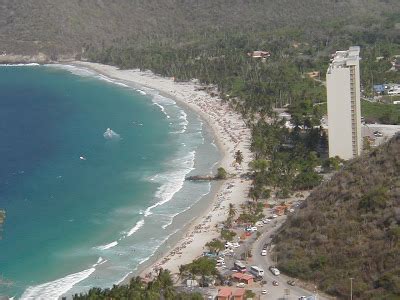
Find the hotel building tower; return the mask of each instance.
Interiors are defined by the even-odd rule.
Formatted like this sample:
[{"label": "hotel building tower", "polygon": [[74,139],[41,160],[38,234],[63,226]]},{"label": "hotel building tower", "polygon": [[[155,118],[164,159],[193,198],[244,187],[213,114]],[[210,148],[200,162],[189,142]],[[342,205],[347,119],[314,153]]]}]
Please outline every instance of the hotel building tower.
[{"label": "hotel building tower", "polygon": [[360,155],[362,148],[361,125],[360,90],[360,76],[359,63],[360,59],[359,54],[360,50],[360,46],[354,46],[345,51],[336,51],[327,71],[326,80],[327,87],[328,121],[329,153],[330,157],[338,156],[343,159],[350,159]]}]

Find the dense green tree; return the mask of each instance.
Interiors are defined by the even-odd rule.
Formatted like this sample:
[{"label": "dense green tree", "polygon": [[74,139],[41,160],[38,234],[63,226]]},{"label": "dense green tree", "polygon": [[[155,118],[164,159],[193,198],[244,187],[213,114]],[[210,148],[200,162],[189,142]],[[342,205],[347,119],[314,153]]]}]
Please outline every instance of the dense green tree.
[{"label": "dense green tree", "polygon": [[222,167],[219,167],[217,171],[217,172],[216,178],[219,179],[225,179],[227,178],[227,174],[226,170]]}]

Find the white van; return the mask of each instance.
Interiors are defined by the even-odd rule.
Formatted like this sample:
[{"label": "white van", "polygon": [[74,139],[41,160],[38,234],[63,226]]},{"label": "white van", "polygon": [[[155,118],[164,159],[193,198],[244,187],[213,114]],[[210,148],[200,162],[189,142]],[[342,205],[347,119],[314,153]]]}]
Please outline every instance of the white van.
[{"label": "white van", "polygon": [[264,276],[264,271],[263,269],[256,266],[251,266],[250,269],[250,271],[249,271],[252,275],[257,276]]}]

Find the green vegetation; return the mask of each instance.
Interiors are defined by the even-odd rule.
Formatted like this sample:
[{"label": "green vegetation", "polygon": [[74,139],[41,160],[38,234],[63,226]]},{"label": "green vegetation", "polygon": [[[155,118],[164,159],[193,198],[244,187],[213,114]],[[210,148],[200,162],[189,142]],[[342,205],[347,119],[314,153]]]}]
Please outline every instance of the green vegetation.
[{"label": "green vegetation", "polygon": [[321,290],[341,298],[346,298],[350,291],[349,277],[353,277],[353,291],[357,299],[398,299],[400,295],[400,266],[397,261],[400,256],[400,221],[398,212],[400,208],[399,198],[400,190],[400,134],[385,144],[350,163],[327,183],[314,190],[299,213],[290,217],[275,239],[279,268],[289,275],[316,283]]},{"label": "green vegetation", "polygon": [[217,170],[217,174],[215,178],[218,179],[222,180],[227,178],[227,174],[226,170],[222,167],[219,167]]},{"label": "green vegetation", "polygon": [[366,121],[372,123],[377,122],[385,124],[400,124],[400,105],[396,104],[373,103],[368,101],[362,101],[362,114],[365,118]]},{"label": "green vegetation", "polygon": [[226,241],[232,241],[233,239],[236,235],[236,233],[235,232],[224,229],[222,229],[221,232],[221,238]]},{"label": "green vegetation", "polygon": [[[321,164],[325,170],[339,170],[340,160],[326,159],[327,136],[320,128],[320,118],[324,111],[326,94],[323,82],[330,54],[339,49],[346,49],[351,45],[360,45],[362,50],[361,74],[362,84],[366,94],[371,96],[373,83],[399,82],[399,72],[389,71],[392,57],[400,53],[400,7],[397,0],[365,0],[359,1],[333,0],[260,0],[254,1],[234,0],[226,6],[226,0],[212,0],[84,1],[78,0],[24,1],[6,1],[0,11],[0,52],[29,54],[43,52],[55,59],[60,59],[64,54],[124,68],[137,68],[185,82],[194,78],[208,87],[217,88],[219,96],[244,117],[252,132],[251,148],[256,158],[250,165],[253,184],[248,194],[252,200],[237,213],[235,206],[229,208],[228,227],[238,214],[238,222],[253,223],[263,217],[263,200],[273,195],[284,198],[299,190],[310,189],[319,185],[322,179],[315,169]],[[314,193],[307,202],[307,206],[298,216],[290,218],[278,243],[280,266],[285,272],[318,283],[321,289],[339,296],[345,295],[348,291],[347,277],[356,277],[354,288],[357,296],[363,298],[378,297],[378,292],[399,295],[399,271],[396,265],[399,235],[397,212],[392,210],[394,203],[393,196],[398,189],[398,182],[393,183],[393,171],[399,164],[391,142],[388,147],[394,157],[386,158],[383,147],[368,154],[371,158],[352,163],[330,183]],[[397,106],[363,102],[363,114],[369,119],[387,123],[400,123],[400,112]],[[201,258],[181,268],[182,272],[204,277],[215,273],[215,262]],[[165,284],[155,280],[156,284],[142,285],[135,282],[134,295],[149,294],[142,299],[150,299],[165,288],[157,288]],[[127,286],[104,290],[92,289],[93,297],[84,299],[95,299],[97,294],[118,292],[122,299],[131,288]],[[287,110],[292,116],[293,128],[289,130],[276,114],[277,109]],[[265,60],[253,58],[247,54],[255,50],[271,51],[271,57]],[[320,71],[319,80],[309,79],[306,72]],[[228,174],[220,167],[216,178],[225,179]],[[239,165],[243,159],[237,151],[234,158]],[[219,249],[219,242],[213,240],[209,246]],[[228,232],[223,232],[228,241]]]},{"label": "green vegetation", "polygon": [[181,265],[179,269],[181,276],[185,275],[194,278],[197,276],[201,276],[202,281],[205,282],[206,276],[217,275],[218,275],[218,272],[216,268],[216,261],[208,258],[206,257],[202,257],[195,260],[191,263],[186,265]]},{"label": "green vegetation", "polygon": [[207,243],[206,244],[205,246],[209,248],[210,252],[217,253],[217,254],[221,251],[225,249],[224,243],[218,239],[213,239],[213,240]]},{"label": "green vegetation", "polygon": [[[360,74],[365,95],[370,96],[374,96],[373,85],[387,83],[400,83],[400,72],[393,71],[389,71],[392,67],[393,56],[400,54],[400,46],[398,42],[394,43],[391,41],[383,41],[365,49],[362,53],[361,74]],[[400,22],[400,17],[397,16],[395,21],[390,18],[385,22],[390,26],[395,22]]]},{"label": "green vegetation", "polygon": [[[302,104],[302,108],[298,107],[294,108],[296,117],[294,123],[296,127],[292,131],[284,127],[284,121],[274,121],[269,123],[260,120],[253,128],[252,137],[253,137],[251,147],[257,159],[252,162],[250,166],[254,173],[254,187],[251,191],[251,198],[258,199],[264,196],[269,196],[269,187],[279,191],[280,196],[285,197],[294,191],[299,190],[312,188],[320,183],[321,177],[313,169],[322,162],[317,153],[322,153],[326,151],[327,145],[326,137],[319,128],[312,127],[316,119],[314,118],[315,114],[307,112],[312,106]],[[300,130],[301,125],[304,129]]]},{"label": "green vegetation", "polygon": [[86,294],[77,294],[73,296],[73,300],[116,299],[158,300],[160,299],[173,300],[199,300],[203,299],[202,295],[197,293],[191,294],[177,292],[173,286],[173,282],[170,274],[168,270],[160,270],[160,271],[156,279],[148,283],[144,283],[140,277],[132,278],[128,285],[121,285],[119,286],[115,285],[110,289],[91,288]]}]

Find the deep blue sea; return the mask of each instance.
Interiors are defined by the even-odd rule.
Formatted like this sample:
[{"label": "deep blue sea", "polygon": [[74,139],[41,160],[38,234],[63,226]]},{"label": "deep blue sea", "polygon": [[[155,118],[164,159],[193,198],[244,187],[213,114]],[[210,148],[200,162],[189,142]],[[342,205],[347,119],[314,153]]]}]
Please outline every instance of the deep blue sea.
[{"label": "deep blue sea", "polygon": [[[134,88],[86,70],[68,66],[0,66],[0,208],[6,209],[6,218],[0,242],[0,277],[9,284],[0,285],[0,294],[25,299],[56,299],[64,293],[88,290],[91,286],[107,287],[118,282],[145,261],[173,234],[183,226],[174,222],[175,217],[184,213],[210,191],[210,183],[186,183],[183,178],[190,173],[202,174],[211,172],[220,156],[207,129],[197,115],[180,107],[173,100],[160,96],[157,91],[138,87]],[[111,134],[103,135],[109,127]]]}]

